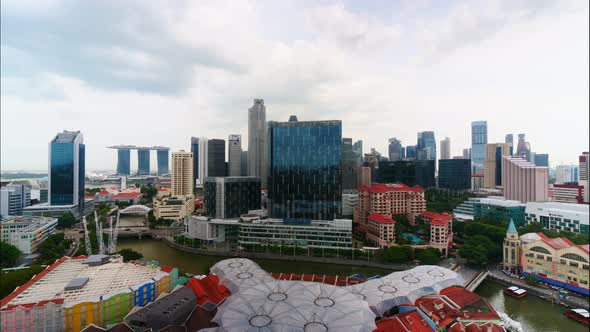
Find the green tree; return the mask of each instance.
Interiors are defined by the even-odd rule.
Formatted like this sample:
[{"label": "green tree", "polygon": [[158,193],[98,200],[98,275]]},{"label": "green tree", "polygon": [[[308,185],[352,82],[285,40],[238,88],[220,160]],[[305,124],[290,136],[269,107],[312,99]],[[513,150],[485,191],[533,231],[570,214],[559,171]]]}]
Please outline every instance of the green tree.
[{"label": "green tree", "polygon": [[49,264],[60,258],[65,255],[66,251],[70,247],[71,241],[65,239],[63,232],[58,234],[53,234],[42,243],[37,250],[40,256],[38,261],[42,264]]},{"label": "green tree", "polygon": [[13,292],[15,288],[21,286],[31,279],[35,275],[43,271],[42,267],[38,265],[34,265],[27,268],[14,271],[6,272],[0,272],[0,298],[3,298]]},{"label": "green tree", "polygon": [[429,265],[435,265],[439,263],[441,254],[439,250],[435,248],[426,248],[428,249],[420,250],[421,251],[416,250],[416,257],[422,264]]},{"label": "green tree", "polygon": [[395,263],[407,263],[413,259],[413,248],[409,246],[395,246],[383,249],[380,254],[381,258],[384,262]]},{"label": "green tree", "polygon": [[117,253],[120,254],[123,258],[124,262],[128,262],[132,260],[137,260],[143,258],[143,254],[142,254],[131,249],[122,249]]},{"label": "green tree", "polygon": [[142,186],[140,190],[142,197],[141,201],[145,204],[150,203],[154,200],[153,199],[157,194],[157,188],[154,187],[150,185],[146,186]]},{"label": "green tree", "polygon": [[475,235],[466,240],[463,247],[459,249],[459,254],[470,262],[476,264],[480,265],[485,263],[491,258],[495,255],[495,245],[488,237],[481,235]]},{"label": "green tree", "polygon": [[0,266],[3,268],[9,267],[13,267],[17,262],[22,253],[17,247],[9,243],[0,240]]},{"label": "green tree", "polygon": [[75,218],[72,213],[68,212],[69,213],[62,214],[58,219],[57,229],[64,229],[73,227],[76,223],[77,222]]}]

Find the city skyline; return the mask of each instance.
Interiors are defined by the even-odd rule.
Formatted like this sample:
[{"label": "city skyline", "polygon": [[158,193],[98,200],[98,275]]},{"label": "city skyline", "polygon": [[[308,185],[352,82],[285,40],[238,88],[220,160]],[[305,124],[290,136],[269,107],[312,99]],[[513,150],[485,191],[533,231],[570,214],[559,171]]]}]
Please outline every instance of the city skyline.
[{"label": "city skyline", "polygon": [[[575,164],[580,153],[588,150],[588,79],[579,72],[588,72],[588,4],[563,2],[484,4],[446,3],[433,6],[392,2],[379,6],[349,2],[299,3],[281,2],[186,4],[189,8],[128,2],[125,7],[106,3],[33,3],[2,1],[1,170],[46,170],[47,137],[65,129],[83,131],[87,148],[87,170],[115,170],[117,153],[105,147],[125,143],[169,146],[171,151],[190,150],[189,137],[225,137],[238,133],[248,143],[247,111],[255,98],[265,99],[267,121],[286,121],[291,113],[309,121],[342,120],[342,136],[363,141],[366,152],[372,147],[386,155],[389,137],[398,137],[405,145],[415,145],[418,131],[434,131],[437,138],[451,137],[453,157],[471,145],[470,122],[488,121],[488,143],[502,143],[506,134],[525,133],[533,152],[549,153],[551,166],[566,163]],[[149,31],[160,38],[164,50],[147,43],[140,33],[149,27],[125,24],[143,18],[150,22]],[[54,43],[39,51],[46,34],[55,37]],[[63,29],[65,23],[84,26],[85,30]],[[196,35],[191,31],[210,31],[212,37]],[[548,134],[562,127],[558,141]],[[162,125],[153,120],[166,118],[174,119]],[[113,24],[103,27],[107,16]],[[240,41],[230,44],[222,41],[236,39]],[[208,20],[198,16],[206,11]],[[115,7],[117,15],[110,17]]]}]

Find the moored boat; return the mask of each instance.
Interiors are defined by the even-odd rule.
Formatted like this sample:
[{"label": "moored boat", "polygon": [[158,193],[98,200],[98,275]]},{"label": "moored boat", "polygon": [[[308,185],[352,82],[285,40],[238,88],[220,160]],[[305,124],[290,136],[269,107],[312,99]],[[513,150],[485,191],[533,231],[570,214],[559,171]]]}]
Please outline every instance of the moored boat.
[{"label": "moored boat", "polygon": [[504,294],[507,295],[517,298],[521,298],[526,296],[527,295],[527,291],[523,289],[521,289],[515,286],[512,286],[504,290]]},{"label": "moored boat", "polygon": [[567,317],[577,321],[586,325],[590,326],[590,314],[587,310],[583,309],[573,309],[569,310],[564,313]]}]

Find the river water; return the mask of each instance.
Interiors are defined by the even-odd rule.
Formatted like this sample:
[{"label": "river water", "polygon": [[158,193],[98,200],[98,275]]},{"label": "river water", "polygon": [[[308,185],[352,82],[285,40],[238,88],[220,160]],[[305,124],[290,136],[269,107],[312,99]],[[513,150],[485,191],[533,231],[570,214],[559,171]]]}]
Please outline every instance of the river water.
[{"label": "river water", "polygon": [[[589,331],[585,326],[563,316],[566,309],[531,295],[521,299],[515,299],[511,297],[505,297],[503,293],[503,286],[490,281],[486,281],[477,288],[476,292],[490,302],[496,310],[507,313],[511,318],[520,322],[525,331],[554,332],[578,332]],[[160,241],[148,238],[142,239],[118,239],[118,249],[128,248],[142,253],[145,259],[158,261],[162,264],[174,265],[184,271],[195,274],[206,274],[212,265],[227,257],[201,255],[183,252],[170,247]],[[269,260],[256,260],[263,269],[270,272],[299,273],[308,273],[346,276],[358,273],[367,276],[388,274],[395,271],[385,269],[350,266],[345,265]]]}]

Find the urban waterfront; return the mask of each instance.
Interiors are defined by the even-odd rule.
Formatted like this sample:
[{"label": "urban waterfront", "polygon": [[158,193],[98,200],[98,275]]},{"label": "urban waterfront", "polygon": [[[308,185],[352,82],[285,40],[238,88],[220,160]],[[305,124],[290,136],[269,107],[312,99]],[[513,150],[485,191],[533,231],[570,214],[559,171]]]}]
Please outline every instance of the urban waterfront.
[{"label": "urban waterfront", "polygon": [[[489,300],[492,305],[499,311],[507,313],[511,318],[522,323],[524,331],[557,332],[563,331],[572,332],[588,331],[586,327],[563,316],[566,308],[551,303],[531,295],[523,299],[514,299],[503,295],[503,286],[488,280],[479,286],[476,293]],[[226,257],[191,254],[174,249],[162,242],[151,238],[142,239],[119,239],[118,249],[128,248],[142,253],[145,259],[152,260],[157,260],[162,264],[168,264],[176,266],[184,271],[195,274],[206,274],[211,266]],[[264,270],[275,272],[309,273],[335,275],[348,275],[359,273],[366,276],[383,275],[393,272],[393,270],[332,264],[267,260],[256,260]]]}]

